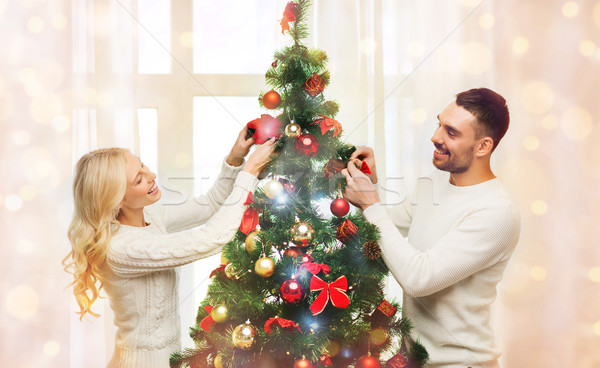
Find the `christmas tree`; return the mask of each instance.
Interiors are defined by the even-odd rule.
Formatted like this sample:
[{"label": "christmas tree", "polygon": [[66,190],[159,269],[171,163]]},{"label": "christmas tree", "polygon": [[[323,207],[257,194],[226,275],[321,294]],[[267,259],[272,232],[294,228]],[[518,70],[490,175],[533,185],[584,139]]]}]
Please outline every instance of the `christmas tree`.
[{"label": "christmas tree", "polygon": [[[340,197],[345,181],[341,173],[355,148],[340,140],[341,126],[334,118],[339,109],[338,104],[325,98],[323,92],[330,79],[325,51],[305,47],[300,41],[308,36],[306,21],[310,0],[287,3],[281,22],[282,31],[291,37],[291,45],[275,53],[273,62],[266,73],[266,81],[273,89],[259,95],[259,105],[272,111],[247,124],[258,145],[272,137],[279,138],[276,156],[266,169],[267,176],[264,185],[248,196],[249,206],[244,215],[237,236],[223,249],[222,266],[213,271],[207,296],[199,308],[196,326],[190,330],[197,348],[172,354],[171,367],[348,367],[381,367],[380,354],[395,349],[401,336],[407,337],[411,327],[409,321],[398,317],[398,305],[384,299],[383,282],[388,272],[380,257],[378,228],[364,220],[360,214],[349,214],[349,203]],[[428,358],[425,349],[417,342],[404,338],[405,349],[387,362],[385,367],[404,367],[408,364],[421,365]],[[318,208],[325,200],[331,209]],[[369,172],[368,166],[363,163],[361,170]]]}]

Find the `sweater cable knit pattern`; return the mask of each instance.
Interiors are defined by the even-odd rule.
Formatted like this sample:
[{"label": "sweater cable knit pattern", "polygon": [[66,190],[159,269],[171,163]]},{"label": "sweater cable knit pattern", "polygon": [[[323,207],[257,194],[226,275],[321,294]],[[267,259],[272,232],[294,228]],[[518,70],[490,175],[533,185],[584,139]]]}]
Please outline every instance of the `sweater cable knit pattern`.
[{"label": "sweater cable knit pattern", "polygon": [[258,179],[250,174],[242,171],[242,167],[231,167],[224,162],[221,172],[216,182],[206,195],[191,199],[180,205],[167,205],[159,202],[144,209],[145,219],[150,225],[143,227],[120,226],[112,236],[107,258],[102,270],[106,280],[104,288],[109,298],[110,305],[114,312],[114,322],[117,327],[115,351],[108,368],[169,368],[169,356],[180,348],[180,330],[177,306],[178,296],[177,292],[178,278],[177,267],[217,253],[234,237],[246,207],[245,203],[248,193],[256,188]]}]

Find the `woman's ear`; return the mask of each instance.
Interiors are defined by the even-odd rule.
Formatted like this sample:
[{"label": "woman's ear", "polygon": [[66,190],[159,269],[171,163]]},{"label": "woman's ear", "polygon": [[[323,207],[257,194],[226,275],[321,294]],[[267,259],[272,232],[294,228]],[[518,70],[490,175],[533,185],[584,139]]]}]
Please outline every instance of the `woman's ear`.
[{"label": "woman's ear", "polygon": [[491,137],[485,137],[481,138],[480,140],[476,150],[476,155],[481,157],[486,155],[491,154],[494,145],[493,140]]}]

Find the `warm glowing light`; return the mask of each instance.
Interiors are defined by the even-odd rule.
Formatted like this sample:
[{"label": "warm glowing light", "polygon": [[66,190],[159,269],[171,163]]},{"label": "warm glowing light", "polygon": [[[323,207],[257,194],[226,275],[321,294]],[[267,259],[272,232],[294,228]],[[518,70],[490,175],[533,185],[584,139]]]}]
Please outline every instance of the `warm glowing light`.
[{"label": "warm glowing light", "polygon": [[68,20],[64,15],[60,14],[55,14],[52,18],[51,23],[52,21],[52,26],[57,30],[63,30],[67,28],[68,24]]},{"label": "warm glowing light", "polygon": [[596,25],[596,26],[600,28],[600,2],[598,2],[594,8],[593,14],[593,18]]},{"label": "warm glowing light", "polygon": [[488,70],[491,64],[492,58],[490,51],[485,45],[479,42],[470,42],[462,46],[460,54],[460,62],[463,69],[467,73],[476,75],[481,74]]},{"label": "warm glowing light", "polygon": [[15,145],[20,146],[24,146],[28,144],[30,142],[31,138],[29,132],[28,132],[24,130],[17,130],[17,131],[13,133],[12,138]]},{"label": "warm glowing light", "polygon": [[524,139],[523,143],[525,148],[530,151],[533,151],[539,148],[540,144],[540,143],[539,139],[535,136],[528,136]]},{"label": "warm glowing light", "polygon": [[4,203],[4,198],[0,193],[0,205],[1,207]]},{"label": "warm glowing light", "polygon": [[31,81],[25,84],[24,88],[25,92],[28,96],[33,97],[33,98],[41,96],[43,92],[43,89],[40,83],[34,80]]},{"label": "warm glowing light", "polygon": [[374,54],[377,47],[377,43],[376,42],[373,38],[369,37],[366,37],[361,40],[360,45],[360,49],[362,53],[366,55],[370,55]]},{"label": "warm glowing light", "polygon": [[533,214],[538,215],[544,215],[547,211],[548,207],[545,201],[541,200],[535,200],[531,205],[531,210]]},{"label": "warm glowing light", "polygon": [[516,54],[521,55],[525,53],[529,50],[529,41],[526,37],[520,36],[513,40],[512,49],[513,47],[513,52]]},{"label": "warm glowing light", "polygon": [[600,283],[600,267],[593,267],[588,270],[588,276],[591,281],[595,282]]},{"label": "warm glowing light", "polygon": [[421,125],[426,121],[427,117],[427,112],[424,108],[416,107],[411,113],[411,121],[416,125]]},{"label": "warm glowing light", "polygon": [[596,335],[600,336],[600,321],[599,321],[595,323],[593,327],[593,330]]},{"label": "warm glowing light", "polygon": [[423,55],[425,50],[425,48],[422,42],[420,41],[413,41],[409,43],[408,43],[406,47],[406,51],[410,57],[419,57]]},{"label": "warm glowing light", "polygon": [[560,124],[564,134],[570,139],[578,141],[586,139],[589,135],[593,126],[593,122],[591,114],[585,109],[578,107],[573,107],[564,112],[560,120]]},{"label": "warm glowing light", "polygon": [[36,196],[37,192],[34,186],[29,184],[24,186],[19,190],[19,195],[22,200],[27,201],[33,200]]},{"label": "warm glowing light", "polygon": [[10,290],[9,291],[6,296],[6,306],[9,314],[18,319],[23,320],[29,319],[35,315],[39,307],[39,297],[34,289],[27,285],[19,285]]},{"label": "warm glowing light", "polygon": [[113,104],[114,100],[113,96],[111,93],[107,92],[101,92],[96,94],[96,101],[99,107],[103,107],[104,108],[109,107]]},{"label": "warm glowing light", "polygon": [[180,42],[183,47],[188,48],[193,48],[193,32],[187,31],[185,32],[183,32],[180,37]]},{"label": "warm glowing light", "polygon": [[463,6],[468,7],[475,7],[479,5],[484,1],[482,0],[460,0],[460,4]]},{"label": "warm glowing light", "polygon": [[53,128],[58,132],[64,132],[68,130],[70,126],[71,122],[70,121],[66,116],[60,115],[58,116],[57,116],[53,119],[52,124]]},{"label": "warm glowing light", "polygon": [[32,99],[30,104],[29,111],[34,120],[38,123],[44,125],[51,124],[55,116],[59,115],[62,111],[62,100],[57,94],[47,93]]},{"label": "warm glowing light", "polygon": [[22,67],[24,68],[20,68],[18,74],[20,79],[22,83],[26,83],[35,80],[35,72],[32,68],[26,67]]},{"label": "warm glowing light", "polygon": [[545,268],[540,266],[535,266],[531,268],[530,275],[531,278],[536,281],[543,281],[546,277],[547,273]]},{"label": "warm glowing light", "polygon": [[579,9],[578,4],[572,1],[569,1],[562,6],[562,13],[565,17],[570,18],[571,18],[575,17],[578,13]]},{"label": "warm glowing light", "polygon": [[45,25],[44,22],[40,17],[34,16],[29,19],[27,23],[27,28],[29,32],[35,34],[39,33],[43,30]]},{"label": "warm glowing light", "polygon": [[5,208],[9,211],[14,212],[18,211],[22,206],[22,200],[18,195],[14,194],[10,194],[5,198],[4,203]]},{"label": "warm glowing light", "polygon": [[53,357],[57,355],[60,351],[60,346],[58,342],[53,340],[51,340],[46,342],[43,346],[43,351],[45,355],[49,357]]},{"label": "warm glowing light", "polygon": [[552,130],[556,128],[558,124],[558,118],[554,115],[546,115],[542,120],[542,126],[547,129],[550,130]]},{"label": "warm glowing light", "polygon": [[485,13],[480,16],[480,17],[478,22],[480,27],[483,29],[490,29],[494,26],[495,22],[495,18],[493,14],[489,13]]},{"label": "warm glowing light", "polygon": [[595,44],[591,41],[587,40],[580,42],[579,49],[580,53],[584,56],[588,57],[594,55],[596,52],[596,48]]},{"label": "warm glowing light", "polygon": [[189,154],[184,152],[179,152],[175,157],[174,161],[176,166],[183,168],[188,167],[191,163],[191,158]]},{"label": "warm glowing light", "polygon": [[544,114],[550,109],[554,101],[554,93],[549,85],[540,81],[533,81],[524,85],[521,91],[521,103],[528,112],[535,114]]}]

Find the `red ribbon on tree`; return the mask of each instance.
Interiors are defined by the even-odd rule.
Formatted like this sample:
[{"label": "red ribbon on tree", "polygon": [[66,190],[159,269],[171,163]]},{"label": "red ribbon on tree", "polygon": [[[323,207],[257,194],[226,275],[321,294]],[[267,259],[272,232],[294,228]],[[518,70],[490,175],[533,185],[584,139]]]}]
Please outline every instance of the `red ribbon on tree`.
[{"label": "red ribbon on tree", "polygon": [[256,144],[262,144],[269,138],[273,137],[278,138],[282,135],[282,131],[283,123],[279,119],[272,116],[268,114],[261,114],[261,117],[251,121],[247,124],[248,128],[255,129],[253,136]]},{"label": "red ribbon on tree", "polygon": [[217,274],[223,274],[225,269],[226,265],[220,265],[220,266],[212,271],[209,277],[210,278]]},{"label": "red ribbon on tree", "polygon": [[282,329],[291,330],[296,329],[301,333],[303,332],[300,330],[298,325],[293,321],[285,319],[279,318],[271,318],[266,321],[264,326],[265,332],[269,335],[270,335],[273,329],[273,325],[281,327]]},{"label": "red ribbon on tree", "polygon": [[346,276],[342,276],[330,284],[324,281],[317,276],[313,276],[310,283],[310,291],[320,291],[320,293],[310,307],[313,314],[314,315],[320,314],[324,310],[330,299],[333,306],[340,308],[347,308],[350,303],[350,300],[348,296],[345,292],[348,287]]},{"label": "red ribbon on tree", "polygon": [[312,122],[311,125],[315,124],[319,124],[320,126],[322,135],[323,135],[332,128],[334,129],[333,137],[337,136],[342,132],[342,128],[341,124],[337,121],[333,119],[323,115],[318,115],[320,116],[320,118]]},{"label": "red ribbon on tree", "polygon": [[256,228],[259,223],[259,214],[257,209],[253,208],[248,208],[244,213],[241,222],[240,227],[240,231],[247,235],[252,231],[256,229]]},{"label": "red ribbon on tree", "polygon": [[254,199],[253,194],[252,192],[248,192],[250,193],[248,194],[246,202],[245,201],[244,205],[248,205],[254,203]]},{"label": "red ribbon on tree", "polygon": [[329,266],[325,264],[321,264],[310,261],[306,262],[305,262],[300,266],[299,271],[303,269],[305,269],[309,271],[312,275],[315,275],[322,271],[323,271],[324,274],[328,274],[330,270]]},{"label": "red ribbon on tree", "polygon": [[213,306],[205,306],[204,309],[208,312],[208,316],[204,318],[200,324],[200,326],[204,331],[209,332],[211,331],[216,323],[212,317],[211,312],[213,308]]},{"label": "red ribbon on tree", "polygon": [[295,13],[297,9],[298,4],[290,1],[286,6],[283,13],[283,16],[280,23],[282,30],[282,35],[287,29],[289,32],[289,22],[296,21]]}]

